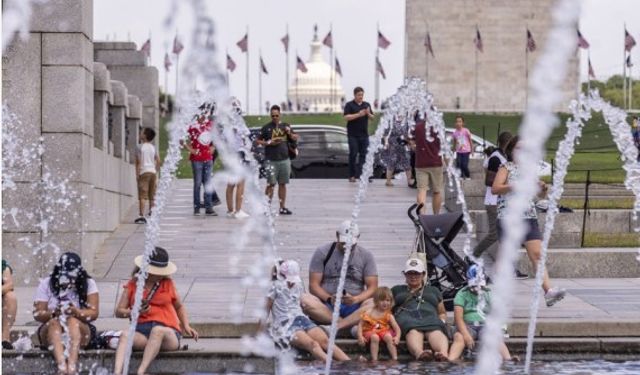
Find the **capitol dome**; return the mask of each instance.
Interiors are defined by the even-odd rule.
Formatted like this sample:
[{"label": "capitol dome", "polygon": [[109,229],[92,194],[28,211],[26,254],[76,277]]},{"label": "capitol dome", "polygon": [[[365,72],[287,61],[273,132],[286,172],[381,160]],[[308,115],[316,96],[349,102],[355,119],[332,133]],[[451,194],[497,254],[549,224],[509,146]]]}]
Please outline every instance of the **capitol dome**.
[{"label": "capitol dome", "polygon": [[336,74],[331,65],[324,60],[322,54],[322,50],[323,44],[319,41],[316,27],[314,38],[311,44],[311,55],[309,61],[305,62],[307,72],[305,73],[297,69],[288,90],[288,96],[293,103],[296,109],[304,110],[307,109],[312,112],[342,112],[341,100],[344,96],[344,92],[341,84],[340,75]]}]

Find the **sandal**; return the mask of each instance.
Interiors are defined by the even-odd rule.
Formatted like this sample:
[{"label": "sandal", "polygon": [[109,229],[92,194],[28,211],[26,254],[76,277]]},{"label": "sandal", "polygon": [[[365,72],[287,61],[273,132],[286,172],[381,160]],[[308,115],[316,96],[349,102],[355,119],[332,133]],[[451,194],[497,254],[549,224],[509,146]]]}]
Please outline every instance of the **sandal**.
[{"label": "sandal", "polygon": [[424,350],[417,358],[417,360],[426,361],[430,361],[434,359],[434,356],[432,351],[430,350]]},{"label": "sandal", "polygon": [[388,181],[384,184],[389,187],[391,187],[395,185],[390,181]]}]

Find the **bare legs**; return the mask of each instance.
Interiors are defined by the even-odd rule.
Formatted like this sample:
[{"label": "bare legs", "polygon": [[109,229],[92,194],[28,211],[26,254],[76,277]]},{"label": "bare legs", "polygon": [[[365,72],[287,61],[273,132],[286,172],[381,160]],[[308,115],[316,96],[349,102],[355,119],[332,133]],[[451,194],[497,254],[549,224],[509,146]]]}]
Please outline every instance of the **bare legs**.
[{"label": "bare legs", "polygon": [[52,319],[43,326],[40,332],[40,342],[47,346],[52,350],[55,361],[58,367],[58,372],[66,374],[75,374],[77,371],[77,366],[79,349],[86,346],[90,340],[91,333],[88,325],[73,317],[67,317],[67,324],[70,340],[69,357],[65,359],[64,352],[65,348],[62,338],[63,328],[58,319]]},{"label": "bare legs", "polygon": [[[245,182],[243,181],[237,184],[228,184],[226,190],[226,194],[227,212],[232,213],[237,212],[241,210],[243,201]],[[236,194],[234,200],[234,189]],[[234,202],[235,204],[235,210],[234,207]]]},{"label": "bare legs", "polygon": [[[172,328],[161,326],[155,326],[151,331],[148,340],[143,334],[136,332],[134,336],[133,349],[137,351],[144,350],[143,357],[137,373],[142,374],[146,373],[148,368],[157,355],[161,351],[174,351],[179,349],[179,342],[175,332]],[[123,330],[116,353],[114,372],[116,374],[122,374],[127,341],[127,332]]]},{"label": "bare legs", "polygon": [[444,360],[448,360],[448,338],[441,331],[437,330],[424,333],[414,329],[409,331],[406,335],[405,339],[409,351],[416,359],[420,359],[424,352],[424,342],[426,338],[436,357],[436,359]]},{"label": "bare legs", "polygon": [[[535,272],[537,272],[538,265],[541,257],[541,253],[542,243],[540,240],[533,240],[525,242],[525,248],[528,256],[533,266]],[[543,277],[542,289],[546,292],[551,288],[550,281],[546,268],[545,269]]]},{"label": "bare legs", "polygon": [[[327,356],[326,352],[328,347],[329,340],[323,329],[316,327],[306,332],[302,330],[295,332],[294,336],[291,341],[292,345],[296,347],[309,352],[317,359],[324,361],[326,361]],[[334,346],[333,359],[340,361],[347,361],[351,359],[336,345]]]},{"label": "bare legs", "polygon": [[[437,193],[433,192],[432,195],[432,205],[433,213],[437,215],[440,211],[442,204],[442,193],[438,192]],[[427,193],[427,189],[418,188],[417,199],[417,203],[420,204],[426,205]],[[426,214],[426,207],[423,207],[420,214]]]},{"label": "bare legs", "polygon": [[[318,322],[321,324],[330,324],[331,322],[333,312],[322,302],[316,297],[308,293],[304,293],[301,298],[301,303],[304,313],[314,321]],[[367,309],[371,308],[373,305],[373,299],[368,299],[361,304],[360,308],[347,317],[339,319],[337,326],[338,329],[350,328],[358,323],[360,319],[360,314]]]},{"label": "bare legs", "polygon": [[16,316],[17,312],[17,297],[13,291],[9,291],[2,296],[2,341],[10,341],[10,331],[15,321]]}]

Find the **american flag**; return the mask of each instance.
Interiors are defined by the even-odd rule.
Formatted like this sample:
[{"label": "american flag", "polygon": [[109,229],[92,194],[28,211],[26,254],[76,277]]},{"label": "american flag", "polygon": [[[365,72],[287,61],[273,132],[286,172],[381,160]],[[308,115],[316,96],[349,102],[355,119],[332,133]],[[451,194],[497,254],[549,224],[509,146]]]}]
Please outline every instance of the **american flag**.
[{"label": "american flag", "polygon": [[280,39],[284,46],[285,52],[288,52],[289,44],[289,36],[288,32],[285,36]]},{"label": "american flag", "polygon": [[591,46],[590,45],[585,38],[584,38],[579,30],[577,30],[578,42],[578,47],[580,48],[587,49]]},{"label": "american flag", "polygon": [[297,69],[303,72],[303,73],[307,73],[307,68],[302,59],[298,56],[297,57]]},{"label": "american flag", "polygon": [[240,48],[242,52],[247,52],[248,48],[248,32],[240,41],[236,43],[239,48]]},{"label": "american flag", "polygon": [[337,57],[335,57],[335,69],[336,73],[342,76],[342,72],[340,64]]},{"label": "american flag", "polygon": [[261,56],[260,57],[260,66],[262,73],[267,74],[268,74],[268,71],[264,62]]},{"label": "american flag", "polygon": [[633,64],[631,60],[631,56],[629,55],[628,55],[626,61],[626,65],[629,69],[630,68],[634,65]]},{"label": "american flag", "polygon": [[144,53],[146,57],[149,57],[151,53],[151,41],[149,38],[142,46],[140,50],[140,51]]},{"label": "american flag", "polygon": [[324,38],[322,43],[326,46],[330,48],[333,48],[332,33],[332,31],[328,31],[330,32]]},{"label": "american flag", "polygon": [[432,44],[429,32],[427,32],[425,38],[424,42],[424,46],[426,47],[427,52],[428,52],[433,56],[431,57],[435,57],[434,54],[432,47]]},{"label": "american flag", "polygon": [[474,39],[474,43],[478,51],[483,52],[483,44],[480,32],[478,28],[476,26],[476,36]]},{"label": "american flag", "polygon": [[388,47],[391,43],[378,29],[378,47],[379,47],[383,49],[389,48]]},{"label": "american flag", "polygon": [[636,44],[636,42],[632,35],[625,29],[625,49],[628,53]]},{"label": "american flag", "polygon": [[178,37],[178,35],[176,35],[174,39],[173,48],[172,52],[175,54],[180,54],[180,53],[184,48],[184,46],[180,41]]},{"label": "american flag", "polygon": [[526,47],[528,52],[532,52],[536,50],[537,47],[534,39],[531,32],[527,28],[527,45]]},{"label": "american flag", "polygon": [[378,57],[376,57],[376,71],[379,72],[383,79],[386,79],[386,75],[383,68],[381,63]]},{"label": "american flag", "polygon": [[593,79],[596,79],[594,71],[589,57],[588,62],[588,76]]},{"label": "american flag", "polygon": [[170,57],[168,53],[165,53],[164,62],[164,66],[166,71],[170,71],[169,70],[172,65],[172,63]]},{"label": "american flag", "polygon": [[232,72],[236,69],[236,64],[229,54],[227,54],[227,69]]}]

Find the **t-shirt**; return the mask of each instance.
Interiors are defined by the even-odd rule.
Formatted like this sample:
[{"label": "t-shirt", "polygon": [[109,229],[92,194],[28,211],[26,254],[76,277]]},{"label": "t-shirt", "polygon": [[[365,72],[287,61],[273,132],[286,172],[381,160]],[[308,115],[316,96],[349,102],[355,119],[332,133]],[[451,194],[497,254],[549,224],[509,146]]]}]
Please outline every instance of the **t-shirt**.
[{"label": "t-shirt", "polygon": [[485,305],[482,314],[478,311],[478,307],[479,295],[471,290],[472,289],[467,286],[458,291],[454,299],[454,306],[461,306],[463,309],[463,321],[470,323],[484,323],[486,317],[489,314],[491,306],[491,291],[487,288],[483,289],[483,298],[485,298]]},{"label": "t-shirt", "polygon": [[301,294],[305,291],[304,290],[300,282],[295,284],[290,289],[287,282],[282,280],[275,280],[272,284],[267,296],[267,297],[273,301],[271,312],[273,322],[279,325],[286,321],[292,322],[297,316],[304,316],[300,303]]},{"label": "t-shirt", "polygon": [[[508,162],[504,165],[508,172],[507,184],[513,186],[514,182],[518,179],[519,173],[517,165],[513,162]],[[502,195],[498,196],[497,205],[497,219],[503,219],[506,214],[508,198],[511,193],[506,194],[508,195]],[[525,219],[537,219],[537,213],[534,200],[529,200],[528,207],[525,211],[523,217]]]},{"label": "t-shirt", "polygon": [[426,123],[423,121],[415,123],[414,137],[416,145],[415,156],[415,168],[429,168],[442,166],[442,158],[440,154],[441,149],[440,146],[440,141],[436,133],[431,130],[431,137],[433,140],[429,142],[426,135]]},{"label": "t-shirt", "polygon": [[408,285],[396,285],[391,290],[394,297],[394,315],[404,335],[411,330],[415,329],[422,332],[436,330],[441,330],[445,333],[445,325],[439,317],[438,312],[438,304],[443,301],[441,292],[436,288],[432,286],[425,286],[421,294],[411,295]]},{"label": "t-shirt", "polygon": [[204,162],[213,160],[213,155],[211,151],[213,133],[212,132],[212,122],[208,120],[202,123],[196,121],[196,122],[189,127],[188,132],[191,146],[194,151],[190,156],[190,161]]},{"label": "t-shirt", "polygon": [[[141,313],[138,318],[138,324],[149,322],[157,322],[161,323],[165,326],[172,328],[180,332],[181,331],[179,319],[174,304],[177,299],[177,293],[173,281],[169,278],[165,278],[160,281],[159,287],[149,302],[149,309],[145,313]],[[137,280],[131,279],[124,287],[128,296],[130,306],[134,306]],[[150,290],[146,289],[143,292],[143,301],[148,295]]]},{"label": "t-shirt", "polygon": [[[499,169],[504,164],[508,161],[502,151],[499,149],[494,151],[487,160],[486,170],[496,173]],[[484,204],[487,205],[493,206],[497,205],[498,195],[493,194],[491,191],[491,187],[487,186],[486,188]]]},{"label": "t-shirt", "polygon": [[453,137],[456,142],[456,153],[471,153],[471,135],[470,131],[466,128],[456,129],[453,133]]},{"label": "t-shirt", "polygon": [[140,171],[140,175],[147,173],[156,173],[155,159],[156,153],[155,147],[151,143],[145,142],[139,146],[138,156],[141,166]]},{"label": "t-shirt", "polygon": [[[347,132],[348,136],[361,137],[368,137],[368,124],[369,116],[363,116],[347,122]],[[356,114],[362,110],[367,108],[371,109],[371,105],[365,101],[359,104],[358,105],[354,100],[347,102],[344,108],[344,115]]]},{"label": "t-shirt", "polygon": [[[358,295],[365,290],[365,277],[374,276],[378,276],[377,267],[372,253],[357,244],[351,252],[345,281],[344,288],[350,295]],[[341,270],[345,252],[336,247],[324,268],[323,265],[324,261],[333,243],[328,243],[316,249],[310,261],[309,272],[323,274],[321,286],[328,294],[337,294],[337,289]]]},{"label": "t-shirt", "polygon": [[[34,301],[37,302],[48,302],[48,310],[55,310],[61,303],[59,299],[50,288],[50,277],[42,279],[37,289]],[[81,308],[78,294],[75,289],[70,288],[66,294],[66,299],[71,302],[75,306]],[[90,277],[87,281],[87,297],[98,292],[97,283]]]},{"label": "t-shirt", "polygon": [[262,126],[259,139],[266,141],[270,140],[273,141],[279,140],[283,141],[276,145],[265,145],[265,156],[266,160],[275,161],[280,161],[289,159],[288,146],[287,142],[288,138],[286,131],[290,126],[284,123],[280,123],[277,125],[273,122]]}]

